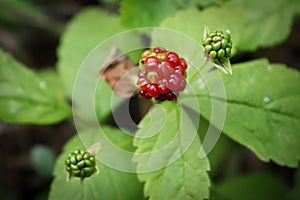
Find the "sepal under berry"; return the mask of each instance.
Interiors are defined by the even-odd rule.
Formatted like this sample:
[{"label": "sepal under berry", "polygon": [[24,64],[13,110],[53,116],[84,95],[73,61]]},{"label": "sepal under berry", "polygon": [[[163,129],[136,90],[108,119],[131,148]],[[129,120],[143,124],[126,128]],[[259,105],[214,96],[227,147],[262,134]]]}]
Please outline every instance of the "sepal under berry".
[{"label": "sepal under berry", "polygon": [[81,150],[77,149],[79,150],[75,150],[69,154],[68,155],[65,161],[66,169],[68,173],[68,175],[67,180],[73,177],[77,177],[83,180],[83,179],[91,176],[97,172],[96,161],[95,157],[93,154],[86,150]]},{"label": "sepal under berry", "polygon": [[207,26],[205,26],[204,31],[202,43],[204,48],[206,58],[213,62],[215,67],[221,70],[225,73],[231,75],[232,73],[231,64],[229,59],[231,55],[232,44],[231,35],[229,30],[224,31],[226,32],[220,31],[215,31],[209,32],[209,30]]}]

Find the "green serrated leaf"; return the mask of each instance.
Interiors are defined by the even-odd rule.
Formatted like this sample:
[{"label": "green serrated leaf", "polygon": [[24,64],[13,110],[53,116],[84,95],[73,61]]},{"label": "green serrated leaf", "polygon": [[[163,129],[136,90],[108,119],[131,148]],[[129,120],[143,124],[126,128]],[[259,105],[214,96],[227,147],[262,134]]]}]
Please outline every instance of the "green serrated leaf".
[{"label": "green serrated leaf", "polygon": [[221,6],[213,6],[201,11],[194,8],[180,11],[178,11],[174,17],[168,17],[161,23],[161,27],[173,29],[181,32],[191,37],[195,40],[201,43],[201,37],[203,34],[203,28],[206,24],[211,30],[225,30],[229,29],[231,31],[233,40],[233,49],[239,51],[252,51],[260,47],[268,47],[281,42],[287,38],[290,32],[293,19],[297,12],[297,9],[300,5],[299,0],[278,0],[275,2],[271,0],[267,0],[263,1],[259,0],[232,0],[227,2],[222,3]]},{"label": "green serrated leaf", "polygon": [[121,6],[120,10],[122,23],[127,26],[131,28],[148,27],[155,26],[159,25],[159,24],[165,17],[170,16],[175,13],[176,9],[176,4],[171,0],[160,1],[156,0],[152,1],[142,0],[143,1],[137,0],[124,0],[121,2]]},{"label": "green serrated leaf", "polygon": [[[236,151],[233,148],[232,141],[227,137],[223,134],[221,134],[216,143],[213,147],[210,152],[206,152],[210,163],[210,177],[212,177],[221,171],[224,173],[224,169],[225,169],[223,166],[224,162],[228,162],[229,157],[233,156],[232,155],[232,151]],[[209,126],[213,126],[214,129],[218,129],[211,124],[203,117],[201,117],[200,120],[198,131],[199,136],[201,141],[204,141],[207,134],[211,134],[213,132],[208,132]]]},{"label": "green serrated leaf", "polygon": [[[96,164],[100,173],[95,174],[88,178],[85,178],[81,183],[80,179],[75,178],[71,178],[68,183],[66,179],[67,173],[65,169],[65,160],[68,154],[69,153],[76,149],[86,149],[87,147],[82,144],[82,140],[79,138],[86,137],[85,144],[90,145],[98,142],[97,130],[87,130],[81,134],[80,137],[76,136],[74,137],[65,145],[63,153],[58,158],[54,172],[54,181],[52,182],[49,200],[64,199],[80,200],[85,199],[91,200],[106,199],[131,199],[136,200],[143,199],[143,195],[142,191],[143,185],[138,180],[135,174],[122,172],[111,168],[103,164],[97,160]],[[117,145],[125,149],[133,149],[132,144],[127,141],[132,141],[132,137],[130,138],[122,134],[117,134],[118,133],[122,133],[119,129],[115,129],[108,127],[101,127],[113,135],[116,134],[119,136],[112,136],[111,139]],[[98,154],[105,153],[105,149],[100,149]],[[118,159],[117,157],[113,159]]]},{"label": "green serrated leaf", "polygon": [[16,123],[52,124],[58,122],[70,116],[71,115],[71,111],[70,107],[64,99],[60,98],[53,87],[48,85],[48,81],[41,78],[32,71],[17,61],[10,55],[0,50],[0,105],[1,109],[0,116],[1,120]]},{"label": "green serrated leaf", "polygon": [[210,102],[213,99],[220,102],[226,102],[227,106],[226,113],[226,117],[223,132],[234,140],[251,149],[261,159],[265,161],[273,160],[280,165],[286,165],[292,167],[296,167],[300,158],[299,148],[300,142],[300,137],[299,133],[300,127],[300,108],[299,104],[300,100],[299,90],[300,84],[300,76],[299,72],[280,64],[269,64],[267,60],[262,59],[234,65],[233,68],[233,75],[229,76],[223,75],[222,77],[226,92],[226,98],[220,96],[222,88],[214,86],[219,74],[217,71],[209,73],[205,79],[206,85],[210,85],[211,90],[209,92],[206,87],[200,87],[198,80],[192,83],[198,97],[201,114],[207,119],[211,119]]},{"label": "green serrated leaf", "polygon": [[219,183],[213,186],[213,190],[225,199],[236,200],[241,200],[239,199],[248,200],[254,200],[252,199],[263,200],[284,199],[285,195],[284,185],[282,183],[278,178],[272,175],[267,172],[256,172],[254,173],[240,176],[229,179]]},{"label": "green serrated leaf", "polygon": [[[150,171],[145,173],[141,173],[137,176],[140,180],[145,182],[144,192],[146,197],[153,200],[166,199],[203,199],[208,198],[210,182],[207,172],[209,169],[209,163],[207,157],[199,159],[199,150],[201,145],[199,137],[189,138],[196,132],[196,128],[186,112],[178,104],[171,102],[165,102],[159,106],[155,106],[145,118],[140,123],[141,128],[136,134],[134,141],[134,145],[138,147],[134,159],[138,163],[137,167],[138,171]],[[159,170],[153,170],[156,166]],[[145,156],[140,156],[140,154],[145,154]],[[152,123],[151,119],[154,119]],[[187,141],[191,139],[193,141]]]}]

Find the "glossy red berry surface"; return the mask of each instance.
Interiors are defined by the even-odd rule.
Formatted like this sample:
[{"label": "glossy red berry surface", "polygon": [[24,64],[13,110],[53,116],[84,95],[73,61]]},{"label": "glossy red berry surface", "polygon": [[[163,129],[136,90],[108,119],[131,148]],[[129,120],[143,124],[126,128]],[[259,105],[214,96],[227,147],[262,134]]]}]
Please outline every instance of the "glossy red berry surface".
[{"label": "glossy red berry surface", "polygon": [[179,57],[177,53],[170,51],[160,47],[155,48],[146,50],[142,53],[140,61],[140,67],[137,85],[138,85],[140,89],[139,94],[146,99],[150,99],[153,98],[160,101],[169,100],[169,101],[176,100],[180,92],[184,90],[186,86],[186,74],[187,64],[184,58]]}]

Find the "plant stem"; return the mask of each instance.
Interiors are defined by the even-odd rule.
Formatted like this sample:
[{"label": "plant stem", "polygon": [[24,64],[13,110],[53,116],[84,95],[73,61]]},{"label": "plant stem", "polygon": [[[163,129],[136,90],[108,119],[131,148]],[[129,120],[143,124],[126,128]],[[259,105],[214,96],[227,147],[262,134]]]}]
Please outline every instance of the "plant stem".
[{"label": "plant stem", "polygon": [[190,83],[198,74],[206,65],[208,63],[208,59],[205,59],[205,63],[204,61],[201,66],[199,66],[197,70],[189,77],[187,81]]}]

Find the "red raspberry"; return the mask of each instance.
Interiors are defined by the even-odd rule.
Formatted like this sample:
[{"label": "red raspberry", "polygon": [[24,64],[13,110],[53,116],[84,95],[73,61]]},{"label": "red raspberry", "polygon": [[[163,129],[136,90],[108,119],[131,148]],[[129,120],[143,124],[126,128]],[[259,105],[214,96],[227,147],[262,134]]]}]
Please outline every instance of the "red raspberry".
[{"label": "red raspberry", "polygon": [[155,98],[155,99],[160,101],[169,100],[176,100],[180,92],[184,90],[186,86],[186,79],[185,81],[187,65],[185,59],[179,57],[175,52],[169,51],[165,49],[160,47],[155,47],[157,48],[147,50],[142,53],[140,61],[140,68],[137,85],[140,87],[140,95],[147,99]]}]

